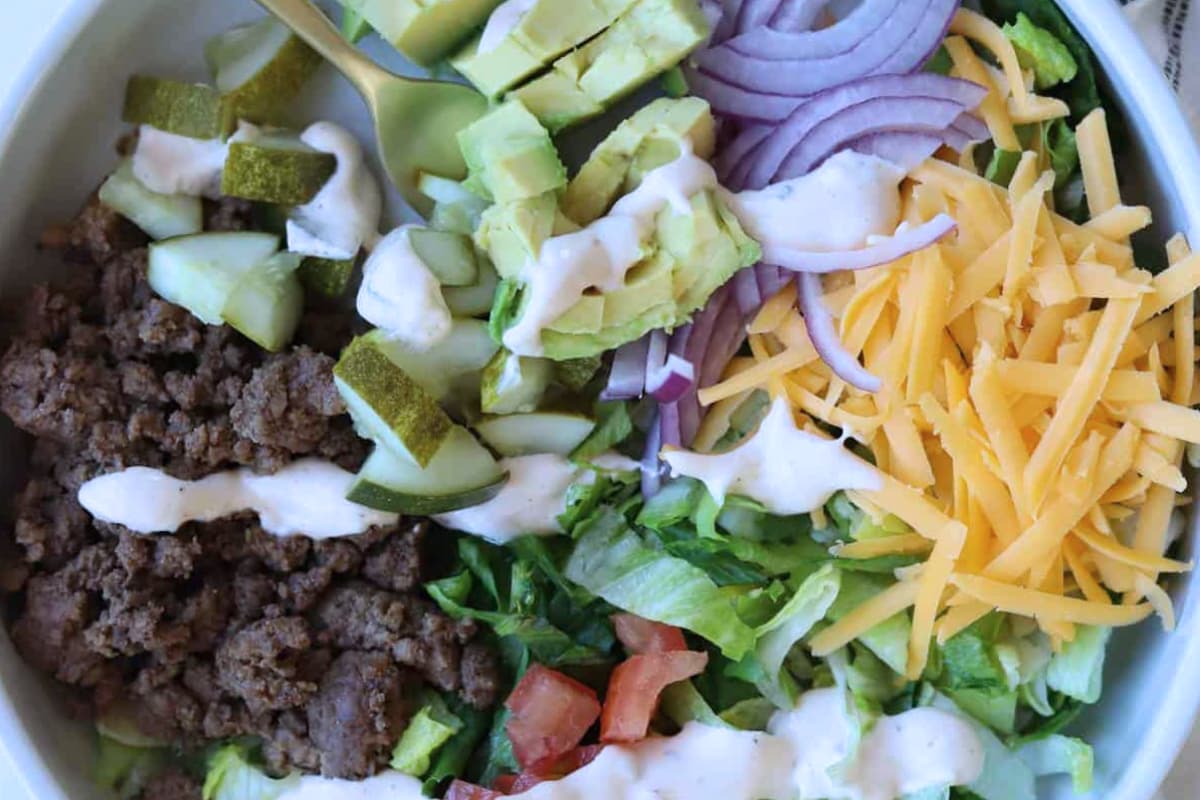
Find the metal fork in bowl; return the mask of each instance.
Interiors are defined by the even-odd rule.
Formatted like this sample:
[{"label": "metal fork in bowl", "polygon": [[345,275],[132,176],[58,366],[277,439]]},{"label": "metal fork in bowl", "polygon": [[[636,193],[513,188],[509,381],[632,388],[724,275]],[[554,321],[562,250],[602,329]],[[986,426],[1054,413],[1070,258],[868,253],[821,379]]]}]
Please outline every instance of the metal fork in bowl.
[{"label": "metal fork in bowl", "polygon": [[489,105],[481,94],[462,84],[397,76],[376,64],[343,38],[321,11],[309,0],[257,0],[260,4],[286,24],[342,73],[363,97],[373,118],[379,155],[392,181],[412,207],[426,217],[433,203],[417,189],[419,174],[425,172],[456,179],[464,176],[465,166],[458,146],[456,133],[483,115]]}]

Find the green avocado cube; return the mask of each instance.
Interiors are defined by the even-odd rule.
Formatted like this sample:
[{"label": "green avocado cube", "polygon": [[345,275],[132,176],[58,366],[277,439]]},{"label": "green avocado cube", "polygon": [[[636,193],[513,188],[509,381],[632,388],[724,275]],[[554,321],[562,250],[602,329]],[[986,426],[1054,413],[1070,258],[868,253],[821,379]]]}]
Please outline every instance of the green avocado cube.
[{"label": "green avocado cube", "polygon": [[485,21],[502,0],[338,0],[343,7],[360,15],[373,28],[411,60],[422,66],[432,66],[447,55]]},{"label": "green avocado cube", "polygon": [[596,115],[643,84],[676,65],[701,44],[709,34],[708,22],[695,0],[640,0],[601,35],[557,60],[549,72],[513,93],[554,132]]},{"label": "green avocado cube", "polygon": [[547,130],[519,101],[508,101],[458,133],[459,144],[468,168],[467,188],[500,203],[521,200],[561,189],[567,184],[567,174]]},{"label": "green avocado cube", "polygon": [[480,38],[473,40],[450,61],[451,65],[487,96],[496,97],[525,80],[565,53],[582,44],[609,27],[634,4],[635,0],[537,0],[514,27],[494,49],[486,52],[479,52]]},{"label": "green avocado cube", "polygon": [[710,191],[692,197],[692,215],[683,215],[667,210],[659,216],[657,235],[662,250],[668,253],[674,265],[675,301],[681,315],[687,317],[700,308],[714,291],[729,280],[738,270],[759,260],[761,251],[757,243],[746,234],[735,216],[715,193]]},{"label": "green avocado cube", "polygon": [[502,278],[516,280],[528,262],[537,258],[545,241],[553,235],[558,208],[556,196],[551,192],[522,200],[492,206],[483,213],[475,239],[477,245],[488,253]]},{"label": "green avocado cube", "polygon": [[679,157],[682,140],[689,140],[696,156],[710,158],[715,148],[715,122],[707,102],[699,98],[670,99],[662,98],[647,105],[621,124],[595,148],[587,161],[568,185],[562,200],[564,213],[579,224],[587,224],[604,215],[616,200],[639,185],[644,174]]}]

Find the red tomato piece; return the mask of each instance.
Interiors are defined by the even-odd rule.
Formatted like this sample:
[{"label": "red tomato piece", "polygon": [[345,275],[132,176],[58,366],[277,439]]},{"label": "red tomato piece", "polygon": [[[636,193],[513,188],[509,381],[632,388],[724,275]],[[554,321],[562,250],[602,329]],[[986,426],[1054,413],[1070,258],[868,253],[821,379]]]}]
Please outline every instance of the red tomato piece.
[{"label": "red tomato piece", "polygon": [[587,745],[578,747],[556,759],[540,762],[516,777],[511,789],[507,790],[506,794],[516,794],[526,791],[543,782],[563,778],[593,761],[604,747],[603,745]]},{"label": "red tomato piece", "polygon": [[675,651],[659,653],[634,655],[616,667],[611,677],[601,719],[601,741],[608,743],[624,743],[635,742],[645,738],[662,690],[671,684],[701,674],[707,665],[708,654],[694,651]]},{"label": "red tomato piece", "polygon": [[514,794],[514,786],[518,779],[519,775],[509,774],[500,774],[492,782],[492,789],[505,795]]},{"label": "red tomato piece", "polygon": [[552,779],[539,777],[529,772],[523,772],[515,778],[511,788],[506,794],[519,794],[529,790],[541,783]]},{"label": "red tomato piece", "polygon": [[495,800],[504,796],[502,793],[456,779],[451,784],[445,796],[445,800]]},{"label": "red tomato piece", "polygon": [[556,758],[575,748],[600,715],[601,705],[593,689],[557,671],[535,664],[525,674],[505,703],[511,714],[505,726],[518,761],[526,769],[536,763]]},{"label": "red tomato piece", "polygon": [[617,638],[630,654],[641,654],[674,651],[683,651],[688,649],[683,633],[679,628],[661,623],[648,620],[633,614],[622,613],[611,616]]}]

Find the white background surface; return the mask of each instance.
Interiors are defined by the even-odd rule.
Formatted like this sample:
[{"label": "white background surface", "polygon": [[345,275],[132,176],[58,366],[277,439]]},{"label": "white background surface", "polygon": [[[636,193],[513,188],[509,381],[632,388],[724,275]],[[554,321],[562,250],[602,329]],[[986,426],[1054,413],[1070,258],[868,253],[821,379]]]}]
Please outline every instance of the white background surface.
[{"label": "white background surface", "polygon": [[[16,0],[0,0],[0,23],[0,97],[7,93],[15,73],[39,44],[43,34],[70,0],[39,0],[35,3],[20,2]],[[1200,797],[1200,726],[1162,790],[1165,800],[1194,800]],[[0,796],[7,800],[27,800],[23,797],[15,797],[10,793],[21,790],[15,787],[16,782],[8,773],[14,768],[0,759]]]}]

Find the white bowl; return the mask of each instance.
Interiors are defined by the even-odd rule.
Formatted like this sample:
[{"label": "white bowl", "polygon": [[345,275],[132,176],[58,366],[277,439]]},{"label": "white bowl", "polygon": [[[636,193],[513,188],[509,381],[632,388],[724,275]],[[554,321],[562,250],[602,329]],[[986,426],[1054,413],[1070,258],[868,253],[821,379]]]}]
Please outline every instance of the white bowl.
[{"label": "white bowl", "polygon": [[[111,146],[122,130],[118,117],[125,78],[134,71],[205,80],[201,47],[209,35],[262,14],[249,0],[73,0],[55,22],[7,98],[0,98],[0,174],[4,178],[0,206],[0,294],[7,296],[61,268],[54,260],[35,253],[37,235],[46,225],[69,218],[114,162]],[[1180,613],[1179,630],[1169,637],[1150,622],[1116,637],[1111,647],[1103,703],[1084,716],[1076,730],[1097,746],[1097,796],[1112,800],[1148,800],[1163,779],[1190,730],[1200,698],[1200,579],[1185,576],[1172,586]],[[1200,153],[1166,83],[1111,0],[1059,0],[1095,49],[1129,123],[1136,151],[1121,173],[1144,184],[1129,194],[1153,206],[1161,238],[1181,230],[1200,243]],[[91,733],[64,718],[54,688],[19,661],[6,637],[0,635],[0,749],[14,765],[28,795],[43,800],[80,800],[97,796],[90,779]],[[312,88],[302,119],[331,118],[349,125],[365,139],[369,130],[363,111],[346,84],[327,70]],[[6,498],[20,479],[21,459],[11,427],[0,426],[0,447],[17,455],[0,464],[0,492]],[[395,53],[375,42],[371,53],[394,68],[402,66]],[[1072,797],[1068,786],[1048,783],[1043,796],[1063,800]],[[18,787],[0,787],[0,798],[21,797]],[[1193,526],[1186,556],[1193,557],[1197,536]]]}]

